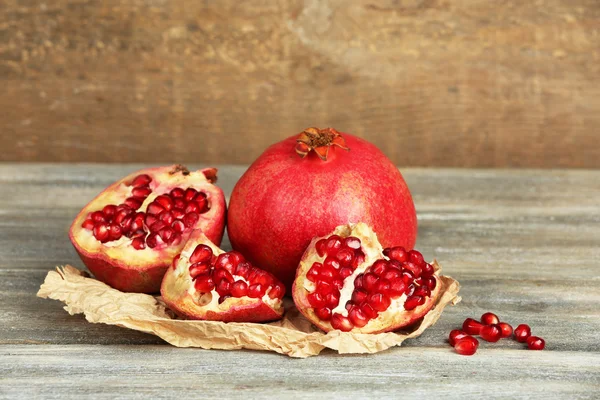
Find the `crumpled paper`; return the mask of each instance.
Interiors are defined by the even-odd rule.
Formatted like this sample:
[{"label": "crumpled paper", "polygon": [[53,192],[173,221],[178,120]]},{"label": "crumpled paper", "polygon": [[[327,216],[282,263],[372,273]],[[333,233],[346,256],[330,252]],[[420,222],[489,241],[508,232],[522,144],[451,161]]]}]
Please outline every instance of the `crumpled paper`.
[{"label": "crumpled paper", "polygon": [[83,313],[88,322],[120,326],[156,335],[176,347],[198,347],[206,349],[241,349],[268,350],[294,357],[302,358],[317,355],[325,348],[336,350],[341,354],[356,353],[376,353],[401,344],[404,340],[416,337],[438,320],[445,306],[459,303],[459,282],[449,277],[441,276],[442,288],[433,309],[419,322],[400,331],[377,334],[360,334],[335,331],[324,333],[316,328],[296,309],[291,300],[286,300],[286,312],[282,320],[266,324],[252,323],[227,323],[211,321],[196,321],[179,319],[165,306],[160,297],[145,294],[125,293],[112,288],[102,282],[89,277],[88,273],[67,265],[49,272],[36,296],[58,300],[66,304],[64,308],[72,315]]}]

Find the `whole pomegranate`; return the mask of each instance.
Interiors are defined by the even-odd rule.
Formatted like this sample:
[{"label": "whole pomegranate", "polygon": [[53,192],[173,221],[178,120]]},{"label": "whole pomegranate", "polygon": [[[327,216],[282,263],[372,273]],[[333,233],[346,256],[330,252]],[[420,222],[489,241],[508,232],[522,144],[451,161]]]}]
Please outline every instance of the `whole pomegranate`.
[{"label": "whole pomegranate", "polygon": [[202,229],[205,235],[216,244],[220,244],[224,230],[226,206],[222,190],[213,184],[216,180],[216,169],[209,168],[193,172],[180,165],[150,168],[133,173],[111,185],[84,207],[74,220],[69,232],[71,241],[84,263],[96,278],[117,289],[125,291],[151,293],[158,292],[165,272],[175,256],[180,252],[193,230]]},{"label": "whole pomegranate", "polygon": [[417,219],[411,194],[399,170],[379,149],[367,141],[331,128],[323,129],[309,128],[301,133],[271,146],[253,163],[236,184],[231,195],[228,214],[228,234],[233,248],[244,254],[251,262],[272,273],[290,289],[301,256],[313,237],[325,235],[339,225],[361,221],[372,227],[384,247],[401,246],[409,250],[413,248],[417,233]]}]

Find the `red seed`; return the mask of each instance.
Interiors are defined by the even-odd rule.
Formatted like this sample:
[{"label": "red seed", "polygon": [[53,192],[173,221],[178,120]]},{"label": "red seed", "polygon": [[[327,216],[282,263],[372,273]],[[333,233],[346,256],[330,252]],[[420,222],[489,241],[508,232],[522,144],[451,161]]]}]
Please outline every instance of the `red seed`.
[{"label": "red seed", "polygon": [[420,276],[422,272],[421,267],[414,263],[409,261],[410,262],[406,262],[403,264],[403,268],[411,272],[411,274],[415,277],[420,277]]},{"label": "red seed", "polygon": [[235,275],[240,276],[246,279],[251,271],[252,267],[250,263],[248,262],[240,262],[236,268],[235,273]]},{"label": "red seed", "polygon": [[454,347],[456,352],[459,354],[469,356],[474,354],[477,350],[479,343],[473,336],[467,336],[457,341]]},{"label": "red seed", "polygon": [[497,324],[500,322],[498,317],[494,314],[490,312],[485,312],[481,317],[481,323],[485,325],[490,325]]},{"label": "red seed", "polygon": [[496,324],[492,324],[494,325],[485,325],[481,328],[480,333],[481,338],[489,342],[496,342],[500,339],[502,335],[502,331],[500,327]]},{"label": "red seed", "polygon": [[307,295],[307,299],[309,303],[312,307],[316,309],[325,307],[326,303],[324,297],[318,292],[314,292]]},{"label": "red seed", "polygon": [[139,199],[134,197],[128,197],[124,202],[124,204],[128,206],[134,210],[136,210],[141,206],[143,202]]},{"label": "red seed", "polygon": [[324,298],[325,302],[325,306],[331,309],[334,309],[339,303],[339,293],[333,292],[330,293],[326,294]]},{"label": "red seed", "polygon": [[414,276],[410,271],[406,270],[404,270],[401,275],[402,279],[407,285],[411,284],[414,280]]},{"label": "red seed", "polygon": [[336,313],[332,315],[331,320],[331,324],[333,328],[344,332],[347,332],[352,330],[353,326],[349,319],[346,317],[338,313]]},{"label": "red seed", "polygon": [[368,294],[365,290],[361,289],[355,289],[352,294],[351,299],[352,303],[359,305],[363,303],[363,302],[367,300]]},{"label": "red seed", "polygon": [[404,306],[405,310],[412,310],[419,306],[424,304],[425,302],[425,298],[421,296],[417,296],[411,295],[406,300]]},{"label": "red seed", "polygon": [[142,250],[146,248],[146,244],[143,237],[137,237],[132,240],[132,247],[133,247],[137,250]]},{"label": "red seed", "polygon": [[103,209],[102,212],[108,221],[110,221],[117,211],[117,207],[115,205],[109,204],[110,205],[106,205]]},{"label": "red seed", "polygon": [[331,319],[331,315],[332,315],[331,309],[327,308],[319,308],[314,311],[316,315],[320,320],[327,321]]},{"label": "red seed", "polygon": [[352,262],[351,267],[355,270],[358,266],[363,264],[365,260],[365,256],[363,252],[360,250],[356,250],[355,253],[354,258]]},{"label": "red seed", "polygon": [[388,296],[390,295],[390,291],[391,285],[390,281],[387,280],[381,277],[377,285],[376,292],[384,294]]},{"label": "red seed", "polygon": [[234,279],[230,272],[222,268],[215,268],[213,275],[213,280],[218,283],[222,280],[226,280],[227,282],[232,283],[234,282]]},{"label": "red seed", "polygon": [[318,278],[319,278],[321,267],[322,269],[322,265],[321,263],[315,262],[308,271],[306,276],[309,281],[313,282],[317,282]]},{"label": "red seed", "polygon": [[434,268],[431,264],[427,263],[424,263],[423,267],[422,265],[422,269],[421,276],[424,277],[430,277],[435,273],[435,269]]},{"label": "red seed", "polygon": [[531,335],[531,330],[529,326],[525,324],[520,324],[515,328],[514,333],[515,337],[517,341],[523,343],[527,341],[527,340]]},{"label": "red seed", "polygon": [[159,234],[162,239],[165,243],[169,244],[173,243],[173,242],[175,238],[175,232],[172,228],[168,227],[165,227],[159,231]]},{"label": "red seed", "polygon": [[318,241],[317,242],[315,246],[317,251],[317,252],[320,257],[324,257],[325,255],[325,248],[327,241],[327,239],[322,239]]},{"label": "red seed", "polygon": [[213,279],[208,275],[201,275],[197,277],[196,278],[194,285],[196,291],[204,293],[211,292],[215,287],[215,285]]},{"label": "red seed", "polygon": [[341,279],[334,279],[332,283],[338,290],[340,290],[344,287],[344,283],[343,279],[339,278]]},{"label": "red seed", "polygon": [[361,274],[357,275],[354,281],[354,285],[355,289],[362,288],[364,287],[364,274]]},{"label": "red seed", "polygon": [[378,276],[374,274],[369,272],[364,275],[363,280],[364,288],[369,292],[371,292],[376,289],[379,280]]},{"label": "red seed", "polygon": [[159,220],[150,226],[149,225],[149,229],[151,232],[155,232],[155,233],[165,228],[167,225],[163,222]]},{"label": "red seed", "polygon": [[165,209],[160,204],[156,202],[153,202],[149,204],[146,210],[147,214],[157,215],[164,211]]},{"label": "red seed", "polygon": [[381,259],[376,261],[375,261],[371,268],[370,267],[370,272],[378,276],[382,276],[385,273],[389,266],[389,262],[385,260]]},{"label": "red seed", "polygon": [[497,324],[500,327],[502,335],[502,338],[507,338],[511,336],[513,332],[513,330],[512,326],[507,323],[501,322]]},{"label": "red seed", "polygon": [[251,281],[251,283],[258,283],[264,286],[266,290],[273,282],[273,277],[265,271],[264,271],[257,269],[255,274],[253,277],[249,277],[249,281]]},{"label": "red seed", "polygon": [[339,274],[342,280],[350,276],[353,272],[352,268],[348,267],[343,267],[339,269]]},{"label": "red seed", "polygon": [[179,220],[177,220],[173,222],[171,226],[177,232],[181,233],[185,230],[185,226],[183,222]]},{"label": "red seed", "polygon": [[395,268],[391,267],[382,275],[382,278],[392,282],[400,279],[401,275],[401,272]]},{"label": "red seed", "polygon": [[368,304],[376,311],[382,312],[386,310],[390,306],[391,302],[391,300],[387,295],[380,293],[376,293],[371,295],[368,299]]},{"label": "red seed", "polygon": [[391,260],[395,260],[402,263],[407,261],[408,259],[408,252],[402,247],[397,246],[399,247],[395,247],[389,248],[384,250],[384,255],[391,259]]},{"label": "red seed", "polygon": [[184,210],[184,211],[186,214],[191,213],[200,213],[200,209],[197,204],[198,203],[192,202],[190,203],[188,203]]},{"label": "red seed", "polygon": [[461,330],[457,330],[455,329],[450,332],[448,341],[451,346],[454,347],[457,341],[465,337],[466,337],[470,336],[468,334]]},{"label": "red seed", "polygon": [[419,251],[415,250],[411,250],[408,254],[408,257],[409,261],[420,267],[422,267],[425,263],[424,257],[423,256]]},{"label": "red seed", "polygon": [[103,243],[108,242],[110,237],[110,233],[108,227],[105,223],[98,223],[94,226],[93,230],[93,234],[96,239]]},{"label": "red seed", "polygon": [[150,233],[146,239],[146,243],[149,248],[155,248],[158,244],[158,234],[156,233]]},{"label": "red seed", "polygon": [[184,213],[183,209],[177,208],[173,208],[171,211],[171,212],[175,218],[175,219],[180,220],[182,220],[185,216],[185,211]]},{"label": "red seed", "polygon": [[335,274],[337,274],[336,269],[337,271],[340,267],[340,262],[334,257],[336,256],[327,256],[324,261],[323,264],[324,268],[329,268],[334,271]]},{"label": "red seed", "polygon": [[108,227],[110,240],[117,240],[121,238],[122,236],[122,227],[116,224],[110,224]]},{"label": "red seed", "polygon": [[532,350],[543,350],[545,347],[545,343],[544,339],[541,338],[536,336],[530,336],[527,340],[527,344],[529,349]]},{"label": "red seed", "polygon": [[426,277],[423,281],[424,286],[425,285],[432,291],[434,290],[437,284],[437,280],[436,280],[435,276],[428,276],[430,277]]},{"label": "red seed", "polygon": [[397,298],[403,295],[407,289],[407,285],[400,279],[395,279],[397,280],[392,281],[390,285],[389,294],[393,299]]},{"label": "red seed", "polygon": [[272,299],[279,299],[283,298],[284,295],[286,290],[284,285],[280,283],[276,283],[276,284],[272,286],[268,293],[268,296]]},{"label": "red seed", "polygon": [[369,321],[369,319],[362,310],[358,307],[352,307],[348,313],[348,317],[351,323],[356,327],[361,328],[365,326]]},{"label": "red seed", "polygon": [[413,294],[413,295],[417,296],[428,297],[432,294],[427,286],[419,286],[421,287],[416,288]]},{"label": "red seed", "polygon": [[335,256],[338,261],[340,266],[345,267],[351,265],[352,262],[354,258],[354,251],[351,249],[346,248],[342,248]]},{"label": "red seed", "polygon": [[133,189],[132,190],[132,196],[136,198],[141,200],[145,200],[147,197],[152,191],[149,187],[137,187]]},{"label": "red seed", "polygon": [[93,230],[95,224],[93,220],[89,219],[87,219],[83,222],[82,226],[84,229],[89,230]]},{"label": "red seed", "polygon": [[216,286],[216,290],[219,295],[221,297],[229,295],[231,290],[231,283],[225,279],[224,279],[220,281],[219,281]]},{"label": "red seed", "polygon": [[248,291],[248,296],[252,298],[261,298],[265,293],[266,289],[262,284],[258,283],[249,286]]},{"label": "red seed", "polygon": [[360,239],[352,236],[348,236],[350,237],[345,238],[343,244],[345,247],[356,250],[361,248],[361,243]]},{"label": "red seed", "polygon": [[208,262],[212,259],[213,253],[212,249],[209,246],[202,244],[197,245],[189,259],[191,264],[201,262]]},{"label": "red seed", "polygon": [[203,193],[198,193],[200,194],[196,197],[195,201],[198,207],[199,213],[203,213],[207,211],[208,211],[208,201],[206,197]]},{"label": "red seed", "polygon": [[160,220],[164,222],[168,225],[171,225],[175,219],[173,215],[170,211],[164,211],[158,216]]},{"label": "red seed", "polygon": [[197,192],[196,190],[192,188],[187,188],[184,194],[184,198],[186,202],[189,202],[193,200],[197,194]]},{"label": "red seed", "polygon": [[463,331],[470,335],[479,335],[481,330],[483,326],[480,322],[475,320],[471,318],[468,318],[464,321],[463,326]]},{"label": "red seed", "polygon": [[102,223],[106,222],[106,218],[102,211],[96,211],[92,213],[87,217],[96,223]]},{"label": "red seed", "polygon": [[195,279],[197,276],[205,274],[209,274],[211,268],[209,264],[207,263],[193,263],[189,268],[189,272],[192,279]]},{"label": "red seed", "polygon": [[342,246],[342,242],[341,238],[337,235],[333,235],[328,238],[326,243],[325,246],[325,252],[329,255],[333,255],[337,253]]},{"label": "red seed", "polygon": [[368,303],[366,303],[361,306],[361,309],[364,313],[369,319],[373,319],[377,318],[378,314],[378,312],[373,309]]},{"label": "red seed", "polygon": [[239,280],[234,283],[233,284],[231,288],[231,295],[234,297],[243,297],[247,295],[248,287],[247,283],[242,280]]},{"label": "red seed", "polygon": [[146,214],[145,218],[145,222],[144,220],[146,226],[151,226],[158,221],[158,218],[155,216],[150,214]]},{"label": "red seed", "polygon": [[154,201],[155,202],[161,205],[164,209],[168,211],[172,209],[173,207],[173,200],[169,197],[165,195],[160,195],[155,198]]},{"label": "red seed", "polygon": [[184,190],[180,188],[175,188],[171,190],[170,195],[173,198],[178,199],[183,197],[184,195]]},{"label": "red seed", "polygon": [[152,180],[152,179],[149,175],[145,174],[142,174],[137,176],[132,180],[131,186],[137,187],[144,186],[148,185]]},{"label": "red seed", "polygon": [[183,221],[186,227],[189,228],[193,227],[198,221],[200,219],[199,214],[195,213],[189,213],[184,216]]}]

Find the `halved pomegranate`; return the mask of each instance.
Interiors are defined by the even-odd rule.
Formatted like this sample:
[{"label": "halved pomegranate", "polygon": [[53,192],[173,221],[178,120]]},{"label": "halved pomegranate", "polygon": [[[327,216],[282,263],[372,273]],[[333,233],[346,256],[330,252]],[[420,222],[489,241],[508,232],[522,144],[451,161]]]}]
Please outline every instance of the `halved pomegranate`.
[{"label": "halved pomegranate", "polygon": [[224,252],[212,243],[201,231],[197,230],[192,234],[180,255],[174,259],[172,268],[169,268],[164,277],[161,288],[161,294],[168,307],[181,316],[191,319],[231,322],[262,322],[280,319],[284,311],[282,300],[285,293],[285,286],[269,273],[253,266],[245,260],[244,256],[236,251]]},{"label": "halved pomegranate", "polygon": [[365,333],[376,333],[392,331],[414,323],[432,309],[441,287],[436,266],[425,262],[420,252],[413,250],[407,251],[401,247],[382,248],[375,233],[364,223],[338,226],[330,235],[313,239],[302,257],[292,289],[294,301],[299,310],[314,324],[324,331],[338,330]]},{"label": "halved pomegranate", "polygon": [[133,173],[111,185],[84,207],[75,219],[70,229],[70,239],[85,265],[100,280],[117,289],[125,291],[151,293],[158,292],[165,272],[175,256],[181,251],[192,230],[201,228],[210,240],[219,245],[223,235],[226,207],[222,190],[213,184],[216,180],[216,169],[210,168],[192,172],[179,164],[166,167],[150,168]]}]

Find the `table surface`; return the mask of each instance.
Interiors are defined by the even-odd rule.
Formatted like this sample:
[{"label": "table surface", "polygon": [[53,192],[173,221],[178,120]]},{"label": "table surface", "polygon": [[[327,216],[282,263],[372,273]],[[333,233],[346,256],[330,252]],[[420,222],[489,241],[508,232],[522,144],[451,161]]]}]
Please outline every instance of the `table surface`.
[{"label": "table surface", "polygon": [[[82,316],[69,316],[60,303],[34,296],[50,268],[67,263],[83,267],[67,236],[69,224],[83,205],[114,180],[141,167],[137,165],[0,164],[0,398],[81,398],[169,398],[179,396],[238,398],[242,399],[275,396],[301,398],[397,398],[401,397],[456,398],[599,398],[600,387],[600,171],[564,170],[545,171],[505,170],[409,169],[402,171],[413,193],[419,216],[418,247],[428,259],[437,258],[446,273],[461,281],[461,304],[447,308],[439,321],[419,338],[407,341],[403,346],[374,355],[339,355],[329,350],[309,359],[293,359],[273,353],[253,351],[226,351],[174,348],[155,336],[113,326],[87,323]],[[546,338],[546,351],[526,351],[523,345],[508,339],[495,344],[481,341],[480,350],[472,357],[458,356],[445,341],[450,330],[459,327],[466,317],[476,317],[491,310],[513,325],[528,323],[535,334]],[[218,182],[228,196],[245,167],[221,166]]]}]

